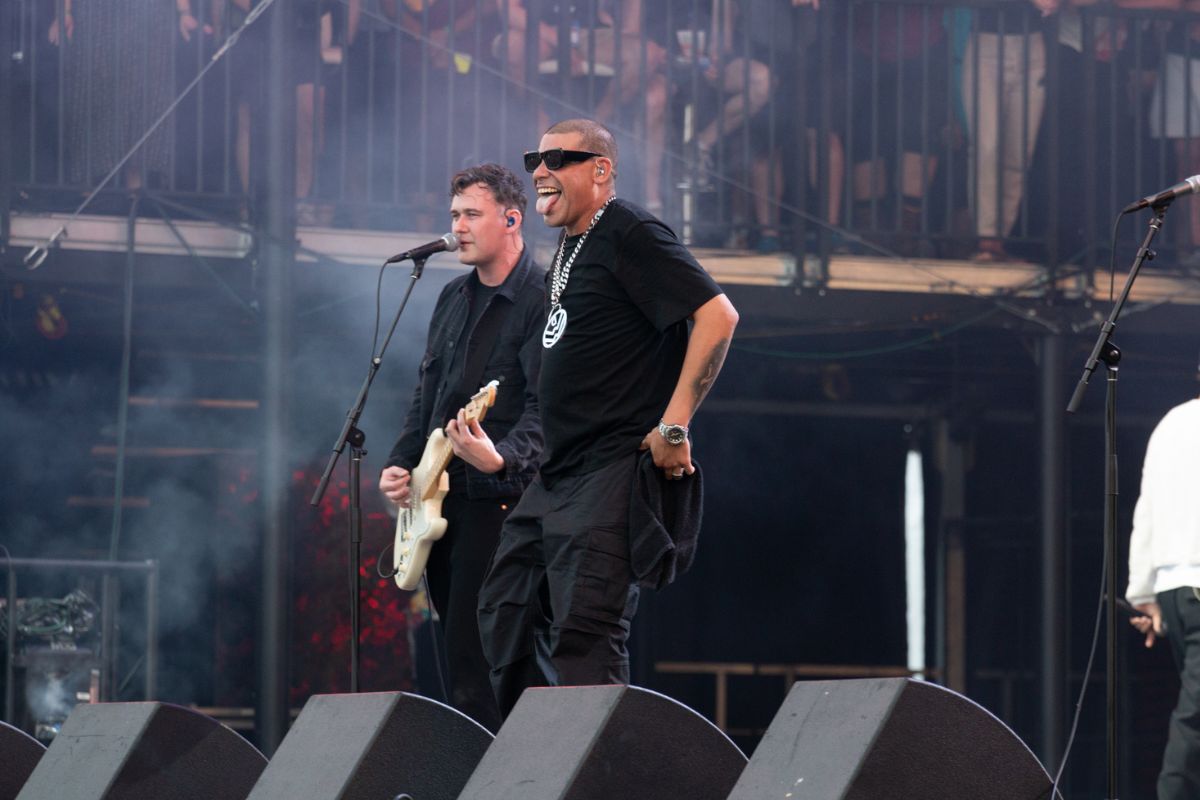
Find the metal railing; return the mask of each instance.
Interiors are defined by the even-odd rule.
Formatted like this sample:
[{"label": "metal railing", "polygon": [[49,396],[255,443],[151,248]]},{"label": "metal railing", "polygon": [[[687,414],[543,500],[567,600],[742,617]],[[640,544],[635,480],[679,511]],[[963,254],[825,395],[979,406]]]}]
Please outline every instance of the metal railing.
[{"label": "metal railing", "polygon": [[[1051,265],[1103,261],[1109,220],[1123,204],[1200,169],[1200,99],[1192,59],[1200,54],[1188,13],[1063,6],[1045,15],[1034,2],[949,3],[873,0],[795,7],[789,2],[581,0],[551,4],[506,0],[459,0],[418,6],[385,0],[343,0],[299,9],[292,66],[297,94],[297,195],[300,224],[436,230],[442,226],[448,177],[466,163],[495,160],[520,169],[520,152],[533,147],[548,121],[594,115],[613,127],[621,147],[621,192],[660,213],[692,243],[800,253],[845,251],[913,257],[1023,258]],[[137,13],[138,25],[88,18],[87,4],[76,4],[68,37],[65,0],[20,0],[5,5],[7,141],[5,203],[35,209],[75,202],[206,62],[246,15],[237,2],[196,0],[186,41],[177,13]],[[254,215],[262,152],[262,41],[257,22],[114,180],[116,193],[143,186],[204,197],[236,219]],[[1166,246],[1189,264],[1200,246],[1200,214],[1178,213]]]}]

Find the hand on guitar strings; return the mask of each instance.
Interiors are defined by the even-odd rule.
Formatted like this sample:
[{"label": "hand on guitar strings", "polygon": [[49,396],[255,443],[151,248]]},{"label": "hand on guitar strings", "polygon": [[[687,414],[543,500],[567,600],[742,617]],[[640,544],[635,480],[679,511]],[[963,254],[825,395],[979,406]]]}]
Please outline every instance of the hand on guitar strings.
[{"label": "hand on guitar strings", "polygon": [[451,442],[454,454],[485,474],[497,473],[505,467],[505,460],[496,449],[494,444],[477,420],[467,422],[464,410],[460,410],[456,418],[451,420],[446,426],[445,431]]},{"label": "hand on guitar strings", "polygon": [[402,508],[408,508],[410,504],[410,472],[400,467],[392,466],[384,469],[380,475],[379,488],[387,500]]}]

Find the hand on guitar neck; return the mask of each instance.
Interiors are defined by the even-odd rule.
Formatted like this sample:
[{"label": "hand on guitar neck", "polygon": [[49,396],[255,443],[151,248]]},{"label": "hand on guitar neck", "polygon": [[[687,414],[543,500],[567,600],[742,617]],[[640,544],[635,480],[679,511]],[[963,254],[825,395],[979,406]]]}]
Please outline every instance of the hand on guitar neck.
[{"label": "hand on guitar neck", "polygon": [[485,474],[497,473],[505,467],[504,458],[497,451],[494,444],[480,424],[478,418],[467,420],[464,408],[458,411],[457,418],[452,420],[444,427],[451,444],[455,455]]}]

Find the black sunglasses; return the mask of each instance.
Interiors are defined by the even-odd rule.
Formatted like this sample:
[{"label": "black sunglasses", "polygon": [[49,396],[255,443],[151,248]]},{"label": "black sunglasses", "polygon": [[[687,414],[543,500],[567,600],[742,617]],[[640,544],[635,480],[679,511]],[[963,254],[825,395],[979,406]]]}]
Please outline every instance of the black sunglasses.
[{"label": "black sunglasses", "polygon": [[558,170],[568,163],[583,162],[595,157],[603,157],[599,154],[585,151],[567,150],[560,148],[554,148],[542,152],[530,151],[524,153],[524,167],[527,172],[532,173],[537,169],[538,165],[544,162],[548,170]]}]

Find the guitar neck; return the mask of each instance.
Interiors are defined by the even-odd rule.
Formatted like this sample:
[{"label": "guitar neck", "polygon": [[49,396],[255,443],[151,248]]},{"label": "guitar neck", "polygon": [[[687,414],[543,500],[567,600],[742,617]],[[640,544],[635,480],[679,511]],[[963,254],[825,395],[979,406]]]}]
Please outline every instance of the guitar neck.
[{"label": "guitar neck", "polygon": [[430,440],[425,455],[428,459],[429,471],[414,475],[414,495],[422,500],[430,499],[437,490],[442,475],[453,457],[453,450],[448,438],[437,442]]},{"label": "guitar neck", "polygon": [[430,478],[431,483],[435,483],[442,473],[448,466],[454,455],[451,443],[446,439],[435,449]]}]

